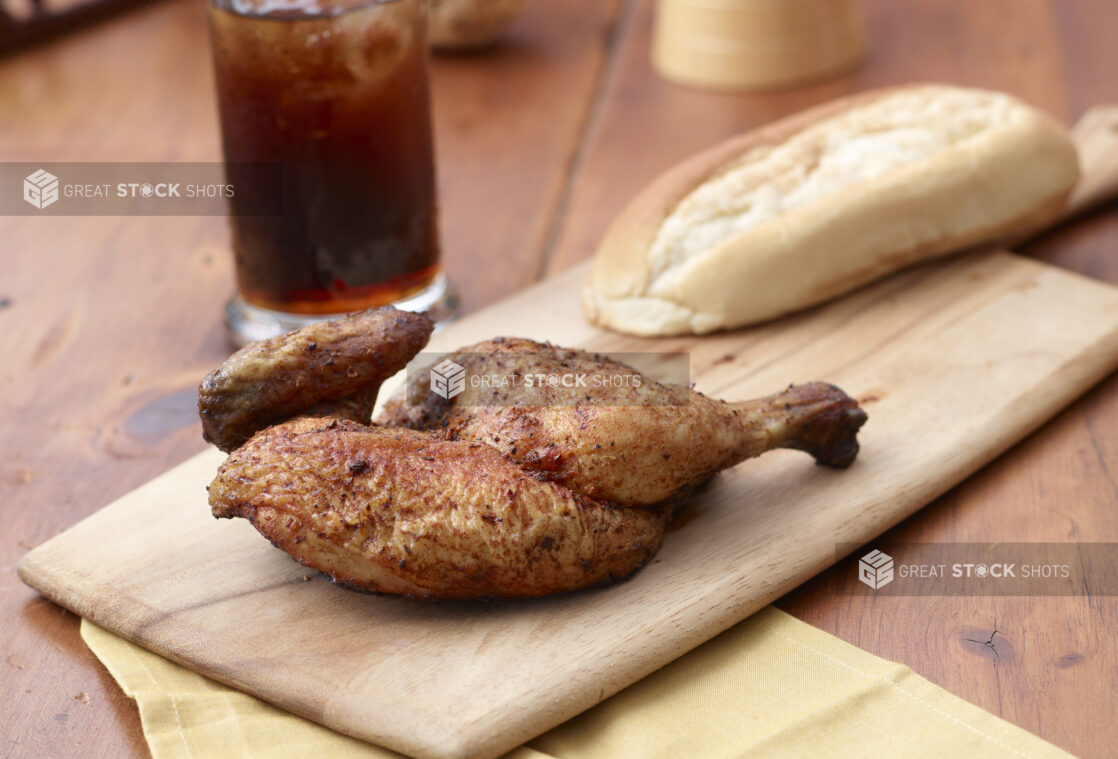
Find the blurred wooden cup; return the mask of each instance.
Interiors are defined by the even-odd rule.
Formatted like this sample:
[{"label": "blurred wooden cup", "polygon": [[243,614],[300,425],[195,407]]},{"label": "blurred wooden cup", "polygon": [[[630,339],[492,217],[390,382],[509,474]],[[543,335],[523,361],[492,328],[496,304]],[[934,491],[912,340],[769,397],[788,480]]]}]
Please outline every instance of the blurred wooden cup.
[{"label": "blurred wooden cup", "polygon": [[865,52],[864,28],[858,0],[658,0],[652,51],[653,63],[661,75],[675,83],[707,89],[740,90],[777,89],[825,77],[850,67],[859,61]]}]

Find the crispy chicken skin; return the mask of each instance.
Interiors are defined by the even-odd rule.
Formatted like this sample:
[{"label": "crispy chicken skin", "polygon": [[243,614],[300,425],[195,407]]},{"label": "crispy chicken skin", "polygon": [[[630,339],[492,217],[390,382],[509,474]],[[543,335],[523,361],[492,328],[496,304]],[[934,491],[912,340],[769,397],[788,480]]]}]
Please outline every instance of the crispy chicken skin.
[{"label": "crispy chicken skin", "polygon": [[[416,373],[405,387],[389,400],[377,423],[438,432],[449,440],[476,441],[492,446],[525,469],[536,472],[579,493],[625,505],[646,506],[658,503],[726,468],[771,449],[792,448],[809,452],[821,465],[847,467],[858,453],[857,432],[867,417],[852,399],[831,384],[813,383],[790,387],[783,393],[743,403],[726,403],[680,386],[645,381],[640,387],[543,387],[525,391],[522,386],[475,386],[467,382],[465,391],[448,401],[429,391],[426,373]],[[462,349],[449,357],[466,368],[467,376],[587,373],[594,375],[632,373],[630,369],[602,356],[522,339],[497,338]]]},{"label": "crispy chicken skin", "polygon": [[440,440],[430,433],[361,425],[347,420],[304,417],[260,431],[226,460],[210,487],[209,499],[215,517],[246,517],[266,538],[304,564],[330,574],[336,582],[360,589],[424,598],[517,598],[568,591],[625,577],[646,563],[661,545],[665,518],[664,513],[614,506],[582,496],[525,471],[483,443]]},{"label": "crispy chicken skin", "polygon": [[228,453],[246,442],[256,431],[300,414],[318,414],[368,422],[381,383],[404,367],[408,361],[426,345],[434,325],[427,316],[388,307],[361,312],[334,320],[315,323],[294,332],[245,346],[204,379],[200,385],[198,405],[205,439]]},{"label": "crispy chicken skin", "polygon": [[[367,424],[379,386],[425,346],[433,325],[426,317],[385,308],[315,325],[241,350],[202,382],[198,399],[205,437],[230,453],[208,490],[215,518],[245,517],[278,548],[348,587],[427,599],[520,598],[574,590],[626,577],[648,562],[660,547],[666,522],[680,495],[712,474],[775,447],[797,448],[829,466],[849,466],[858,452],[856,434],[866,415],[840,389],[819,382],[791,387],[784,393],[735,405],[717,401],[680,386],[645,381],[638,386],[545,387],[526,403],[521,388],[472,386],[448,402],[429,391],[429,377],[420,371],[386,408],[377,427]],[[494,375],[578,373],[633,375],[633,370],[597,355],[525,340],[498,338],[462,350],[454,357],[470,372]]]}]

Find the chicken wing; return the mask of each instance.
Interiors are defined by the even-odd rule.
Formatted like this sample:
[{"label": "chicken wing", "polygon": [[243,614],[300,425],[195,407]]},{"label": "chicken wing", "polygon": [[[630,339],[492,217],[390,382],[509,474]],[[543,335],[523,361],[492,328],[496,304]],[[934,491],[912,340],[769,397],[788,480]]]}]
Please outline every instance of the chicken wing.
[{"label": "chicken wing", "polygon": [[355,588],[425,598],[516,598],[568,591],[625,577],[646,563],[661,545],[665,514],[614,506],[582,496],[527,473],[485,443],[440,440],[430,433],[367,426],[346,420],[305,417],[261,431],[227,458],[210,487],[209,499],[215,517],[244,517],[273,543],[304,564],[330,574],[335,581]]},{"label": "chicken wing", "polygon": [[434,325],[427,316],[386,307],[357,313],[339,319],[316,323],[290,333],[248,345],[234,354],[200,384],[198,405],[205,439],[227,453],[242,445],[257,431],[300,414],[334,416],[368,423],[381,383],[404,367],[426,344]]},{"label": "chicken wing", "polygon": [[[439,432],[448,439],[487,443],[527,470],[534,471],[581,494],[626,505],[645,506],[660,502],[724,469],[776,447],[807,451],[822,465],[844,467],[852,463],[859,449],[856,434],[866,419],[865,413],[841,389],[822,382],[791,386],[783,393],[738,404],[716,400],[681,386],[645,381],[638,387],[606,383],[575,387],[536,384],[528,391],[523,382],[478,384],[467,382],[464,390],[450,401],[430,391],[427,373],[416,372],[377,418],[377,423]],[[461,349],[449,358],[464,367],[468,376],[517,377],[548,375],[587,375],[603,377],[633,374],[633,370],[603,356],[522,339],[499,338]]]}]

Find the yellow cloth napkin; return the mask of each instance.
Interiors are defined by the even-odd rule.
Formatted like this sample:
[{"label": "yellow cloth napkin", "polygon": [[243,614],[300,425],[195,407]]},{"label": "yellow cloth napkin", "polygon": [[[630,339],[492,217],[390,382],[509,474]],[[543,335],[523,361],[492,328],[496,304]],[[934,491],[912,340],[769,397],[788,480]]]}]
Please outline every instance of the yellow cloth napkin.
[{"label": "yellow cloth napkin", "polygon": [[[510,753],[507,759],[591,759],[709,757],[910,757],[971,757],[1021,759],[1071,755],[930,683],[905,667],[874,656],[770,607],[590,710]],[[205,758],[300,759],[310,756],[381,758],[400,755],[337,733],[210,680],[125,641],[83,620],[81,636],[129,696],[137,700],[144,732],[155,759]]]}]

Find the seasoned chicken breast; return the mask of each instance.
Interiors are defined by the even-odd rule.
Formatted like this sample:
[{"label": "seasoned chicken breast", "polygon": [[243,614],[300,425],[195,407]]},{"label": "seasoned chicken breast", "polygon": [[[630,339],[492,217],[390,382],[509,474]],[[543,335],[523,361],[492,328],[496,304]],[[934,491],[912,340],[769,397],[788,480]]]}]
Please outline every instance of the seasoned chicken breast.
[{"label": "seasoned chicken breast", "polygon": [[247,517],[266,538],[304,564],[328,573],[335,581],[359,589],[426,598],[515,598],[569,591],[626,577],[648,561],[661,545],[665,514],[608,505],[533,476],[484,443],[441,440],[426,432],[365,426],[348,420],[303,418],[265,429],[228,457],[210,487],[209,500],[215,517]]}]

